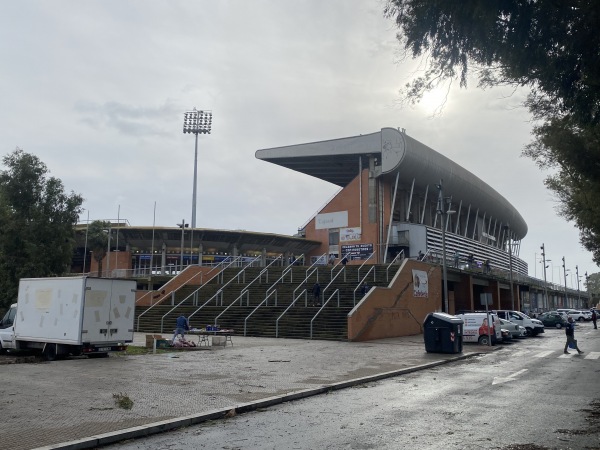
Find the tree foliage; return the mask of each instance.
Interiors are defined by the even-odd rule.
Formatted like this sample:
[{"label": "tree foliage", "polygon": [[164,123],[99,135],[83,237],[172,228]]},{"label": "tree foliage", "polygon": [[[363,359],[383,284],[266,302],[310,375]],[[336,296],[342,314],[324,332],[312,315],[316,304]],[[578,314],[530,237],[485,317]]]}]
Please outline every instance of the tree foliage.
[{"label": "tree foliage", "polygon": [[66,194],[63,185],[59,179],[49,176],[47,166],[36,157],[18,148],[3,158],[4,170],[0,171],[0,288],[3,294],[0,300],[0,307],[7,306],[17,298],[19,279],[27,277],[43,277],[64,274],[70,265],[73,256],[74,240],[74,227],[81,211],[82,197],[74,193]]},{"label": "tree foliage", "polygon": [[103,259],[106,255],[108,247],[108,231],[112,223],[105,221],[96,220],[91,223],[90,224],[87,230],[87,241],[89,249],[92,251],[94,258],[98,264],[98,276],[101,276],[103,271],[102,264]]},{"label": "tree foliage", "polygon": [[555,193],[560,202],[558,212],[579,227],[582,245],[591,251],[595,262],[600,264],[600,207],[592,200],[600,196],[600,62],[598,51],[600,44],[600,8],[595,0],[464,0],[459,2],[443,0],[389,0],[384,13],[393,18],[400,30],[398,38],[406,51],[414,57],[424,57],[427,62],[424,74],[405,86],[404,95],[410,101],[417,102],[425,92],[443,82],[459,80],[462,87],[466,87],[471,71],[477,76],[481,87],[505,84],[531,88],[525,105],[537,121],[533,131],[533,140],[523,152],[543,168],[555,171],[545,181],[546,186]]}]

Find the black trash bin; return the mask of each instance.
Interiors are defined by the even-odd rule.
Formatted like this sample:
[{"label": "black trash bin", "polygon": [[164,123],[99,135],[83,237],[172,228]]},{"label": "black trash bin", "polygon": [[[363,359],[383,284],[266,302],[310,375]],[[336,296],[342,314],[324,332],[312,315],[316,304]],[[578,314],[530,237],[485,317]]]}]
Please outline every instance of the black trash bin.
[{"label": "black trash bin", "polygon": [[463,320],[455,316],[439,312],[428,314],[423,324],[425,348],[427,353],[462,353],[463,324]]}]

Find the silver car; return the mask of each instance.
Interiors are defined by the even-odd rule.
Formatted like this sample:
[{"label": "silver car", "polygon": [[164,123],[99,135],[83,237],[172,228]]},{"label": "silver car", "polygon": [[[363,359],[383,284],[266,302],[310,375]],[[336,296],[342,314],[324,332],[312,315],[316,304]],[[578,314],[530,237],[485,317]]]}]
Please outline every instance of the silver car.
[{"label": "silver car", "polygon": [[522,337],[522,331],[519,329],[522,328],[526,331],[523,327],[519,326],[519,325],[504,319],[499,319],[501,322],[501,328],[504,329],[508,330],[510,332],[513,339],[515,338]]}]

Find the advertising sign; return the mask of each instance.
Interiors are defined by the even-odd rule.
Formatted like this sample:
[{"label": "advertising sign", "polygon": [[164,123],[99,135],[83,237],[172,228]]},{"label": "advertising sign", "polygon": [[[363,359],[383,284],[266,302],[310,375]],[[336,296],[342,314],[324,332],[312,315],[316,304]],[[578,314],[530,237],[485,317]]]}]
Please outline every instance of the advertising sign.
[{"label": "advertising sign", "polygon": [[315,218],[315,229],[321,229],[340,228],[348,226],[348,211],[342,211],[338,212],[334,212],[330,213],[318,214]]},{"label": "advertising sign", "polygon": [[361,239],[361,228],[359,227],[357,228],[341,228],[339,237],[341,242],[356,241],[360,241]]},{"label": "advertising sign", "polygon": [[414,297],[428,298],[428,276],[427,272],[413,269],[412,271],[413,283],[414,292],[413,293]]},{"label": "advertising sign", "polygon": [[368,258],[373,252],[373,243],[367,244],[358,244],[342,245],[341,248],[342,249],[341,254],[344,255],[351,253],[349,256],[349,259],[354,260],[364,260]]}]

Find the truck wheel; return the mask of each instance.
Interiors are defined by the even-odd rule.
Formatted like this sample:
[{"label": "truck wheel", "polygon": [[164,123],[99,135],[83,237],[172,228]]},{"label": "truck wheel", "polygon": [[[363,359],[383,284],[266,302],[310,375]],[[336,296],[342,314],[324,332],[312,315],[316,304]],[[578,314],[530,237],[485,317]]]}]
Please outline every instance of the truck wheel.
[{"label": "truck wheel", "polygon": [[52,361],[56,360],[57,354],[57,345],[55,344],[46,344],[46,345],[43,351],[43,356],[46,361]]},{"label": "truck wheel", "polygon": [[482,335],[484,336],[480,336],[478,342],[479,345],[489,345],[489,337],[486,335]]}]

